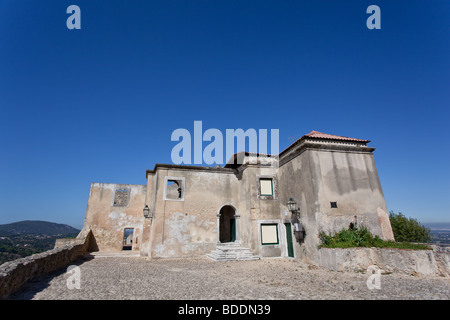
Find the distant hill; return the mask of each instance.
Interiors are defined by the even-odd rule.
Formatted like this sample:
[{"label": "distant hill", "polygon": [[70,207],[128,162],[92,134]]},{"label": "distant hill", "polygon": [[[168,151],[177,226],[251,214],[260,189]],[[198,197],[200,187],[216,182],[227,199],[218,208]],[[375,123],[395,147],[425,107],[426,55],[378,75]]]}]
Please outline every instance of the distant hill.
[{"label": "distant hill", "polygon": [[424,223],[425,227],[430,229],[432,237],[431,243],[437,243],[435,244],[450,246],[450,223],[446,222],[447,223]]},{"label": "distant hill", "polygon": [[21,235],[36,235],[59,236],[75,236],[81,231],[68,225],[44,221],[38,221],[27,220],[23,221],[7,224],[0,225],[0,236]]},{"label": "distant hill", "polygon": [[54,248],[56,238],[67,238],[76,237],[80,230],[74,228],[68,225],[44,221],[28,221],[30,220],[0,225],[0,265],[3,263],[33,254],[42,252]]},{"label": "distant hill", "polygon": [[449,230],[450,232],[450,223],[424,223],[423,225],[426,227],[431,229],[432,230]]}]

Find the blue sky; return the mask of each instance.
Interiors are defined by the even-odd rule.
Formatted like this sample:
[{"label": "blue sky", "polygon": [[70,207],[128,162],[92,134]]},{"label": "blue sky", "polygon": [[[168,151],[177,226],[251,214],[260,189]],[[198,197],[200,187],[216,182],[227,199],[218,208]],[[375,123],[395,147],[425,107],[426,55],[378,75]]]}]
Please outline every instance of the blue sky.
[{"label": "blue sky", "polygon": [[[47,220],[82,227],[91,182],[145,184],[145,169],[153,169],[155,163],[171,163],[171,151],[176,143],[170,141],[171,133],[179,127],[192,131],[195,119],[203,122],[203,129],[280,129],[280,151],[298,138],[312,130],[370,140],[388,208],[424,222],[450,222],[449,120],[450,116],[450,2],[446,0],[418,1],[297,1],[234,1],[204,0],[164,1],[0,0],[0,140],[2,147],[0,162],[0,224],[23,220]],[[81,8],[81,30],[68,30],[66,8],[73,3]],[[381,30],[368,30],[366,8],[374,3],[381,8]]]}]

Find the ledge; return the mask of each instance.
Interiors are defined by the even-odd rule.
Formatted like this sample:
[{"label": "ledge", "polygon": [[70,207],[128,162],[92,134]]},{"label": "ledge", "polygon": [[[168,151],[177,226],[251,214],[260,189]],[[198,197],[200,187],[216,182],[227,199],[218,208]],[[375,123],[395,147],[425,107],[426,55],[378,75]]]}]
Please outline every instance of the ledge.
[{"label": "ledge", "polygon": [[74,240],[69,244],[40,253],[5,263],[0,266],[0,299],[4,299],[17,290],[28,281],[32,279],[52,272],[67,266],[81,257],[88,252],[89,244],[92,235],[90,231],[84,239]]},{"label": "ledge", "polygon": [[436,249],[424,250],[397,249],[387,248],[319,248],[319,265],[330,270],[341,271],[365,271],[369,266],[374,265],[378,267],[384,272],[398,272],[413,275],[423,276],[432,275],[449,277],[448,269],[449,270],[448,260],[442,259]]},{"label": "ledge", "polygon": [[146,177],[147,179],[149,174],[155,174],[158,168],[166,169],[187,170],[194,171],[203,171],[208,172],[223,173],[227,173],[236,174],[236,170],[234,169],[222,167],[210,167],[204,166],[186,165],[164,164],[157,163],[154,168],[153,170],[146,170]]}]

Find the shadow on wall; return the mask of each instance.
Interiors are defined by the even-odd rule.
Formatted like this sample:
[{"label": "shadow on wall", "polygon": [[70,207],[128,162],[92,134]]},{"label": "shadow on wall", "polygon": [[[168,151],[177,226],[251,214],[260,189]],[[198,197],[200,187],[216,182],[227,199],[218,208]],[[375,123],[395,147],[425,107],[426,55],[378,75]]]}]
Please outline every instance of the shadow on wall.
[{"label": "shadow on wall", "polygon": [[91,231],[89,235],[88,246],[87,251],[90,252],[95,252],[99,251],[99,248],[96,241],[94,234]]}]

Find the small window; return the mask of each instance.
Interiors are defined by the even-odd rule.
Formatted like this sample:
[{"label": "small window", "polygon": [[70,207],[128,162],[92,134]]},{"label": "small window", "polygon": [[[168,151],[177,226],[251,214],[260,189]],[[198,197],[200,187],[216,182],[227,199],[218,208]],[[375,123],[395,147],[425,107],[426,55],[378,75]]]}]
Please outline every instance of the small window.
[{"label": "small window", "polygon": [[277,183],[276,178],[273,174],[272,176],[257,176],[257,181],[256,179],[257,187],[257,196],[259,199],[266,200],[276,200],[277,198]]},{"label": "small window", "polygon": [[261,241],[262,245],[272,245],[279,244],[278,233],[278,225],[276,224],[261,224]]},{"label": "small window", "polygon": [[259,180],[260,184],[260,195],[263,196],[273,196],[273,179],[269,178],[262,178]]},{"label": "small window", "polygon": [[184,183],[185,182],[184,178],[168,177],[166,175],[165,179],[164,200],[183,201],[184,199],[184,194],[185,190]]},{"label": "small window", "polygon": [[180,181],[174,180],[167,180],[166,191],[167,189],[166,196],[169,199],[181,199],[182,192],[181,183]]},{"label": "small window", "polygon": [[331,208],[337,208],[337,202],[330,202]]},{"label": "small window", "polygon": [[129,194],[129,190],[125,189],[118,189],[116,190],[115,190],[113,206],[122,207],[126,207],[128,204]]}]

